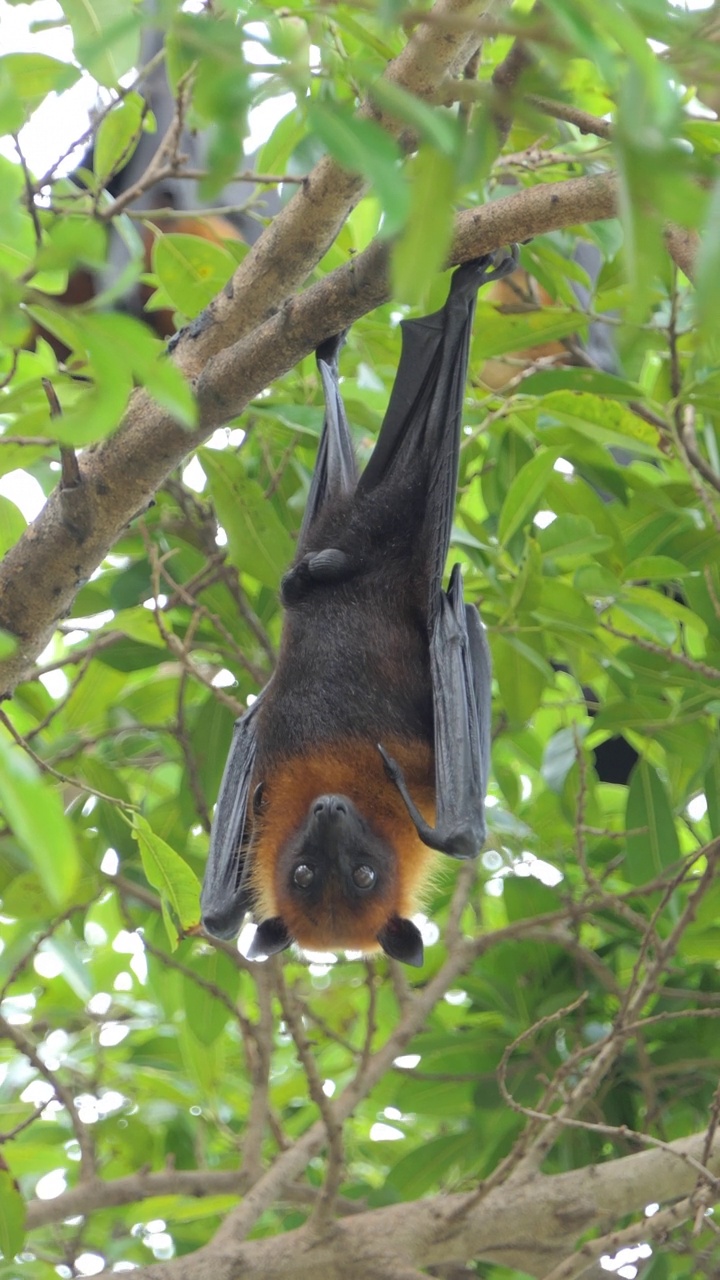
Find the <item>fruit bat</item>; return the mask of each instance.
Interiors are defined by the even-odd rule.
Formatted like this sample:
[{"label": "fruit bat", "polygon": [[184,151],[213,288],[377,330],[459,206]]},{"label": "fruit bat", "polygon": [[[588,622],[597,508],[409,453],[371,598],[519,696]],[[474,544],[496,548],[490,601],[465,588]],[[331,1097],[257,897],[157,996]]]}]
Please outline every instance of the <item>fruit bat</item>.
[{"label": "fruit bat", "polygon": [[202,897],[203,923],[209,933],[225,939],[235,935],[248,909],[259,924],[247,957],[262,959],[294,943],[311,950],[381,951],[410,965],[423,964],[422,937],[410,917],[422,901],[439,851],[462,859],[476,856],[485,838],[484,804],[489,758],[491,671],[487,641],[476,607],[465,605],[459,564],[452,571],[447,591],[442,586],[456,495],[463,400],[476,294],[480,286],[508,274],[516,265],[515,250],[466,263],[454,273],[446,305],[432,316],[403,322],[401,360],[382,428],[367,467],[358,474],[339,386],[338,357],[344,334],[320,346],[317,359],[325,400],[325,419],[295,559],[280,585],[285,618],[276,672],[235,728],[215,815]]}]

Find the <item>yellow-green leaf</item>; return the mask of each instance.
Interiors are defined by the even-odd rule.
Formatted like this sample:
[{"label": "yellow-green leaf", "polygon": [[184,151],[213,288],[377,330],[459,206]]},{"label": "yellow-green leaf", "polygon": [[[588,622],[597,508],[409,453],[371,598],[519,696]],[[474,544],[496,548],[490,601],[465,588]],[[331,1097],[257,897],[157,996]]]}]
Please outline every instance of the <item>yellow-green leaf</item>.
[{"label": "yellow-green leaf", "polygon": [[25,1205],[10,1173],[0,1168],[0,1254],[9,1262],[21,1250],[25,1235]]},{"label": "yellow-green leaf", "polygon": [[410,167],[411,181],[411,205],[406,227],[394,249],[392,257],[392,271],[393,293],[401,301],[412,304],[419,303],[435,274],[443,267],[452,236],[455,169],[454,161],[446,155],[428,146],[420,147]]},{"label": "yellow-green leaf", "polygon": [[193,871],[174,849],[153,831],[146,819],[138,814],[133,814],[133,832],[138,843],[145,874],[150,884],[160,892],[166,929],[173,949],[177,946],[179,935],[175,919],[184,931],[190,929],[199,922],[199,905],[200,885]]},{"label": "yellow-green leaf", "polygon": [[48,896],[57,907],[68,904],[79,877],[80,861],[72,826],[64,812],[59,794],[40,774],[36,766],[19,748],[0,737],[0,801],[6,821],[40,877]]}]

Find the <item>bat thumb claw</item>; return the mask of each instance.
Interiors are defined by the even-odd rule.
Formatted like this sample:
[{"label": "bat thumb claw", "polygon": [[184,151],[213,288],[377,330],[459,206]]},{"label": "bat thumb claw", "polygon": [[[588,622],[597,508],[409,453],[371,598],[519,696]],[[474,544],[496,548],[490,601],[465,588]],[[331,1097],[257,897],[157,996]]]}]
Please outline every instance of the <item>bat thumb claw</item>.
[{"label": "bat thumb claw", "polygon": [[398,778],[402,776],[400,768],[396,761],[387,753],[382,744],[378,743],[377,748],[381,755],[388,778],[397,785]]}]

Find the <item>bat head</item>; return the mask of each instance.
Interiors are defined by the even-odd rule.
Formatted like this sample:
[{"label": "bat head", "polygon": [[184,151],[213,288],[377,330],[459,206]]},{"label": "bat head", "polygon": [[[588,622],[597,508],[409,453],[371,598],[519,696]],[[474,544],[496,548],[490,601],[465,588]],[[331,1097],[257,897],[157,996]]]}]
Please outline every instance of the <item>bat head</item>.
[{"label": "bat head", "polygon": [[398,856],[392,844],[367,822],[355,804],[344,793],[315,796],[302,822],[280,848],[275,867],[274,899],[277,913],[261,921],[247,957],[259,959],[284,949],[294,940],[307,949],[321,951],[343,948],[364,951],[380,948],[391,957],[419,967],[423,961],[422,937],[414,924],[397,913],[398,885]]}]

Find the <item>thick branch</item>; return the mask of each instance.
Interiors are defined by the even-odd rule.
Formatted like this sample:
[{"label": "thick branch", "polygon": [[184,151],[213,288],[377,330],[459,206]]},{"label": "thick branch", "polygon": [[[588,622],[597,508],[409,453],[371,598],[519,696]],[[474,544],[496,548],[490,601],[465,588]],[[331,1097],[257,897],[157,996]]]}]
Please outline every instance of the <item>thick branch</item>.
[{"label": "thick branch", "polygon": [[[182,350],[182,366],[189,375],[196,376],[214,354],[251,331],[300,287],[335,239],[343,223],[368,186],[364,178],[343,168],[327,155],[314,168],[287,206],[276,216],[236,272],[225,291],[215,299],[195,329],[196,339]],[[472,29],[479,16],[504,7],[506,0],[437,0],[433,8],[435,23],[419,25],[400,54],[388,67],[384,77],[420,99],[431,99],[441,81],[460,69],[478,38]],[[376,119],[386,131],[397,137],[407,132],[405,125],[366,103],[358,114]],[[458,29],[445,20],[460,15],[466,19],[466,26]]]},{"label": "thick branch", "polygon": [[[446,1195],[362,1213],[335,1224],[333,1231],[319,1236],[308,1226],[271,1238],[230,1242],[222,1232],[211,1244],[193,1254],[138,1270],[138,1280],[193,1280],[212,1273],[213,1280],[284,1280],[291,1274],[294,1280],[336,1280],[379,1274],[387,1257],[402,1258],[405,1266],[425,1267],[473,1258],[502,1264],[541,1278],[573,1249],[578,1238],[594,1227],[603,1229],[633,1213],[638,1215],[637,1242],[644,1238],[643,1210],[649,1202],[668,1203],[692,1194],[697,1176],[683,1157],[702,1158],[705,1133],[671,1143],[669,1149],[646,1151],[559,1175],[511,1179],[480,1200],[476,1195]],[[720,1143],[717,1139],[709,1164],[711,1171],[720,1170]]]},{"label": "thick branch", "polygon": [[[0,665],[0,693],[9,693],[18,681],[28,677],[37,654],[45,647],[58,620],[66,615],[79,588],[92,574],[131,519],[145,508],[171,471],[217,427],[241,412],[250,399],[313,350],[321,342],[388,299],[387,246],[376,241],[362,254],[288,302],[284,308],[241,341],[214,358],[196,381],[202,427],[194,434],[185,431],[141,391],[134,396],[122,427],[111,437],[79,459],[82,484],[75,492],[84,518],[67,528],[59,491],[54,491],[43,511],[0,565],[0,624],[21,640],[15,655]],[[615,215],[616,185],[611,177],[589,177],[542,185],[459,215],[449,261],[461,262],[502,245],[562,227]],[[85,533],[81,541],[76,532],[80,524]]]}]

